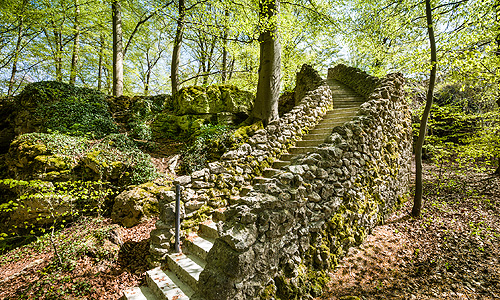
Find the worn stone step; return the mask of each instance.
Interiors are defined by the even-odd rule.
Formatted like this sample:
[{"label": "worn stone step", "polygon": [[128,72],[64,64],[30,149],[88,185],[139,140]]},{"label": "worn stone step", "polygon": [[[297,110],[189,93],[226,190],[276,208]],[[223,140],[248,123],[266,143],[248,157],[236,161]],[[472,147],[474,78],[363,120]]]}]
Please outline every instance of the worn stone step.
[{"label": "worn stone step", "polygon": [[350,103],[334,103],[334,109],[339,108],[359,108],[359,106],[363,103],[354,103],[348,102]]},{"label": "worn stone step", "polygon": [[310,134],[327,134],[327,135],[331,133],[332,131],[332,129],[330,128],[315,128],[309,131]]},{"label": "worn stone step", "polygon": [[324,123],[320,124],[315,127],[315,129],[328,129],[328,128],[332,129],[337,126],[341,125],[351,120],[353,118],[346,118],[344,119],[338,120],[334,122]]},{"label": "worn stone step", "polygon": [[158,267],[153,269],[146,272],[146,281],[148,285],[151,290],[155,295],[157,299],[164,300],[188,300],[194,294],[194,290],[189,286],[184,283],[178,276],[171,271],[167,270],[162,270],[161,267]]},{"label": "worn stone step", "polygon": [[211,220],[207,220],[199,224],[199,230],[198,232],[199,236],[208,238],[215,239],[219,237],[219,234],[217,228],[216,223]]},{"label": "worn stone step", "polygon": [[281,155],[279,159],[282,161],[291,161],[291,160],[295,155],[289,153],[285,153]]},{"label": "worn stone step", "polygon": [[215,239],[207,237],[201,237],[196,235],[192,235],[185,238],[184,242],[185,252],[195,255],[199,257],[205,261],[208,254],[208,253],[213,246]]},{"label": "worn stone step", "polygon": [[302,141],[313,140],[318,140],[324,141],[328,135],[329,134],[312,134],[310,133],[306,135],[302,138]]},{"label": "worn stone step", "polygon": [[317,148],[315,147],[290,147],[289,152],[291,154],[303,154],[314,151]]},{"label": "worn stone step", "polygon": [[272,167],[276,169],[280,169],[285,166],[290,165],[290,161],[281,160],[277,160],[273,162]]},{"label": "worn stone step", "polygon": [[261,183],[265,183],[271,181],[272,179],[267,177],[261,176],[257,176],[259,177],[254,177],[253,180],[254,184]]},{"label": "worn stone step", "polygon": [[167,255],[167,265],[169,270],[176,274],[176,276],[184,282],[190,287],[194,290],[196,288],[199,278],[200,273],[202,272],[205,266],[206,262],[194,255],[187,254],[181,253],[175,253]]},{"label": "worn stone step", "polygon": [[262,175],[263,177],[270,178],[277,174],[282,172],[281,170],[272,168],[265,168]]},{"label": "worn stone step", "polygon": [[350,120],[356,115],[351,113],[350,114],[346,114],[338,115],[338,116],[334,118],[330,118],[322,120],[318,125],[325,124],[337,123],[339,121]]},{"label": "worn stone step", "polygon": [[323,118],[328,118],[340,115],[347,114],[355,114],[358,112],[359,108],[360,107],[348,107],[342,108],[338,107],[340,108],[335,108],[327,112]]},{"label": "worn stone step", "polygon": [[298,147],[316,147],[320,144],[324,142],[324,137],[323,139],[309,140],[304,140],[304,139],[297,142],[295,146]]},{"label": "worn stone step", "polygon": [[125,290],[123,296],[119,299],[122,300],[158,300],[158,299],[150,288],[146,286],[143,286],[139,287],[135,287]]},{"label": "worn stone step", "polygon": [[335,123],[339,121],[348,120],[352,119],[355,115],[356,114],[350,113],[347,113],[343,114],[339,114],[338,116],[330,118],[324,119],[321,122],[320,121],[318,125],[331,123]]}]

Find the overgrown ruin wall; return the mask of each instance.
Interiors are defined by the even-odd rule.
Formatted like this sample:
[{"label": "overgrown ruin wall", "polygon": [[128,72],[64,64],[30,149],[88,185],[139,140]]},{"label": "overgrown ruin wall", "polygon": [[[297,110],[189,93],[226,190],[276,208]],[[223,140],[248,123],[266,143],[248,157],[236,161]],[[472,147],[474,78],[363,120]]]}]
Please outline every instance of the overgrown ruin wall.
[{"label": "overgrown ruin wall", "polygon": [[[382,222],[403,199],[408,191],[411,151],[411,131],[410,116],[402,88],[404,80],[400,74],[392,74],[382,79],[378,79],[356,69],[340,65],[328,71],[329,78],[339,80],[366,96],[368,101],[361,105],[358,115],[344,125],[333,128],[332,135],[315,151],[302,156],[268,182],[256,185],[254,189],[220,215],[219,231],[221,235],[208,255],[206,267],[200,276],[198,293],[192,298],[210,300],[233,299],[311,299],[319,294],[328,279],[327,271],[332,269],[345,254],[349,247],[360,244],[375,225]],[[329,95],[322,85],[310,94],[314,95]],[[304,106],[313,101],[309,98],[302,102]]]}]

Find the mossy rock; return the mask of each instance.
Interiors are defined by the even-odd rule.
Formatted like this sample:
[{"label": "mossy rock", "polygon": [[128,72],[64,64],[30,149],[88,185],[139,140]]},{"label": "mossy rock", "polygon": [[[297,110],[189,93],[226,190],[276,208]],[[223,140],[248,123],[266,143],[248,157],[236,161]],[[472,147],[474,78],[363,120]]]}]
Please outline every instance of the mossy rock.
[{"label": "mossy rock", "polygon": [[201,128],[203,124],[207,123],[211,116],[209,115],[184,115],[180,116],[167,113],[163,113],[158,115],[152,125],[151,125],[154,137],[188,137],[195,133]]},{"label": "mossy rock", "polygon": [[154,195],[139,187],[137,187],[124,191],[116,197],[111,214],[112,222],[118,223],[126,227],[131,227],[140,223],[153,216],[159,215],[158,200]]},{"label": "mossy rock", "polygon": [[108,181],[121,186],[146,182],[154,179],[158,176],[149,156],[138,149],[133,142],[123,135],[111,135],[101,140],[96,141],[81,137],[74,137],[61,134],[32,133],[21,135],[12,142],[9,152],[6,156],[5,163],[9,167],[8,172],[9,177],[25,180],[37,179],[51,181],[84,180],[99,180]]},{"label": "mossy rock", "polygon": [[195,86],[182,88],[175,97],[173,102],[174,110],[178,115],[193,114],[215,114],[223,112],[235,113],[243,113],[248,114],[252,109],[254,98],[253,94],[249,92],[240,90],[237,87],[229,85],[224,85],[220,86],[211,86],[205,87]]}]

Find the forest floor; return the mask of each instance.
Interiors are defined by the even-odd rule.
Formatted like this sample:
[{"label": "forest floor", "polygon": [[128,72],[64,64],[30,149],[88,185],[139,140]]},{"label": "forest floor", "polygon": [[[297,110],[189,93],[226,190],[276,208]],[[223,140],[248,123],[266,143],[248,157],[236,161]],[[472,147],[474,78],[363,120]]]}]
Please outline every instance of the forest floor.
[{"label": "forest floor", "polygon": [[[408,217],[411,206],[411,200],[397,210],[385,224],[377,227],[362,245],[352,248],[333,273],[323,296],[316,300],[353,299],[500,299],[500,178],[447,166],[441,169],[427,163],[424,167],[425,179],[425,199],[422,217],[417,219]],[[0,255],[0,299],[118,299],[124,289],[144,283],[144,274],[148,268],[145,254],[149,247],[149,233],[154,227],[154,219],[128,229],[112,224],[109,219],[95,219],[81,218],[72,226],[56,232],[51,243],[49,234],[32,243]],[[54,255],[54,244],[59,255]],[[121,238],[121,242],[117,241],[116,235]]]},{"label": "forest floor", "polygon": [[350,249],[348,254],[331,275],[331,280],[324,294],[316,300],[395,299],[462,299],[466,300],[479,299],[500,299],[500,178],[482,173],[457,169],[453,166],[443,166],[439,168],[434,165],[424,164],[424,206],[421,218],[411,218],[412,201],[408,201],[388,219],[384,225],[377,226],[361,246]]}]

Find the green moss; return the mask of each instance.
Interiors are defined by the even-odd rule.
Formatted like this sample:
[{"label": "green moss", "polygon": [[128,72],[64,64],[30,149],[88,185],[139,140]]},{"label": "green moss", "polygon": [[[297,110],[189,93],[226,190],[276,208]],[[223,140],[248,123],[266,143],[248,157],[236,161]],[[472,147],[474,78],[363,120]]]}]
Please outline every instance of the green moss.
[{"label": "green moss", "polygon": [[66,169],[70,167],[66,161],[67,160],[65,157],[57,155],[39,155],[34,158],[35,160],[48,166],[53,168],[60,169]]},{"label": "green moss", "polygon": [[208,220],[213,212],[214,210],[213,208],[207,205],[204,205],[197,210],[196,213],[193,217],[189,219],[185,219],[182,221],[181,228],[187,232],[188,233],[193,230],[193,228],[197,226],[204,221]]},{"label": "green moss", "polygon": [[264,128],[262,121],[259,121],[247,126],[242,126],[237,129],[233,134],[235,138],[246,141],[249,137],[253,135],[256,131]]}]

